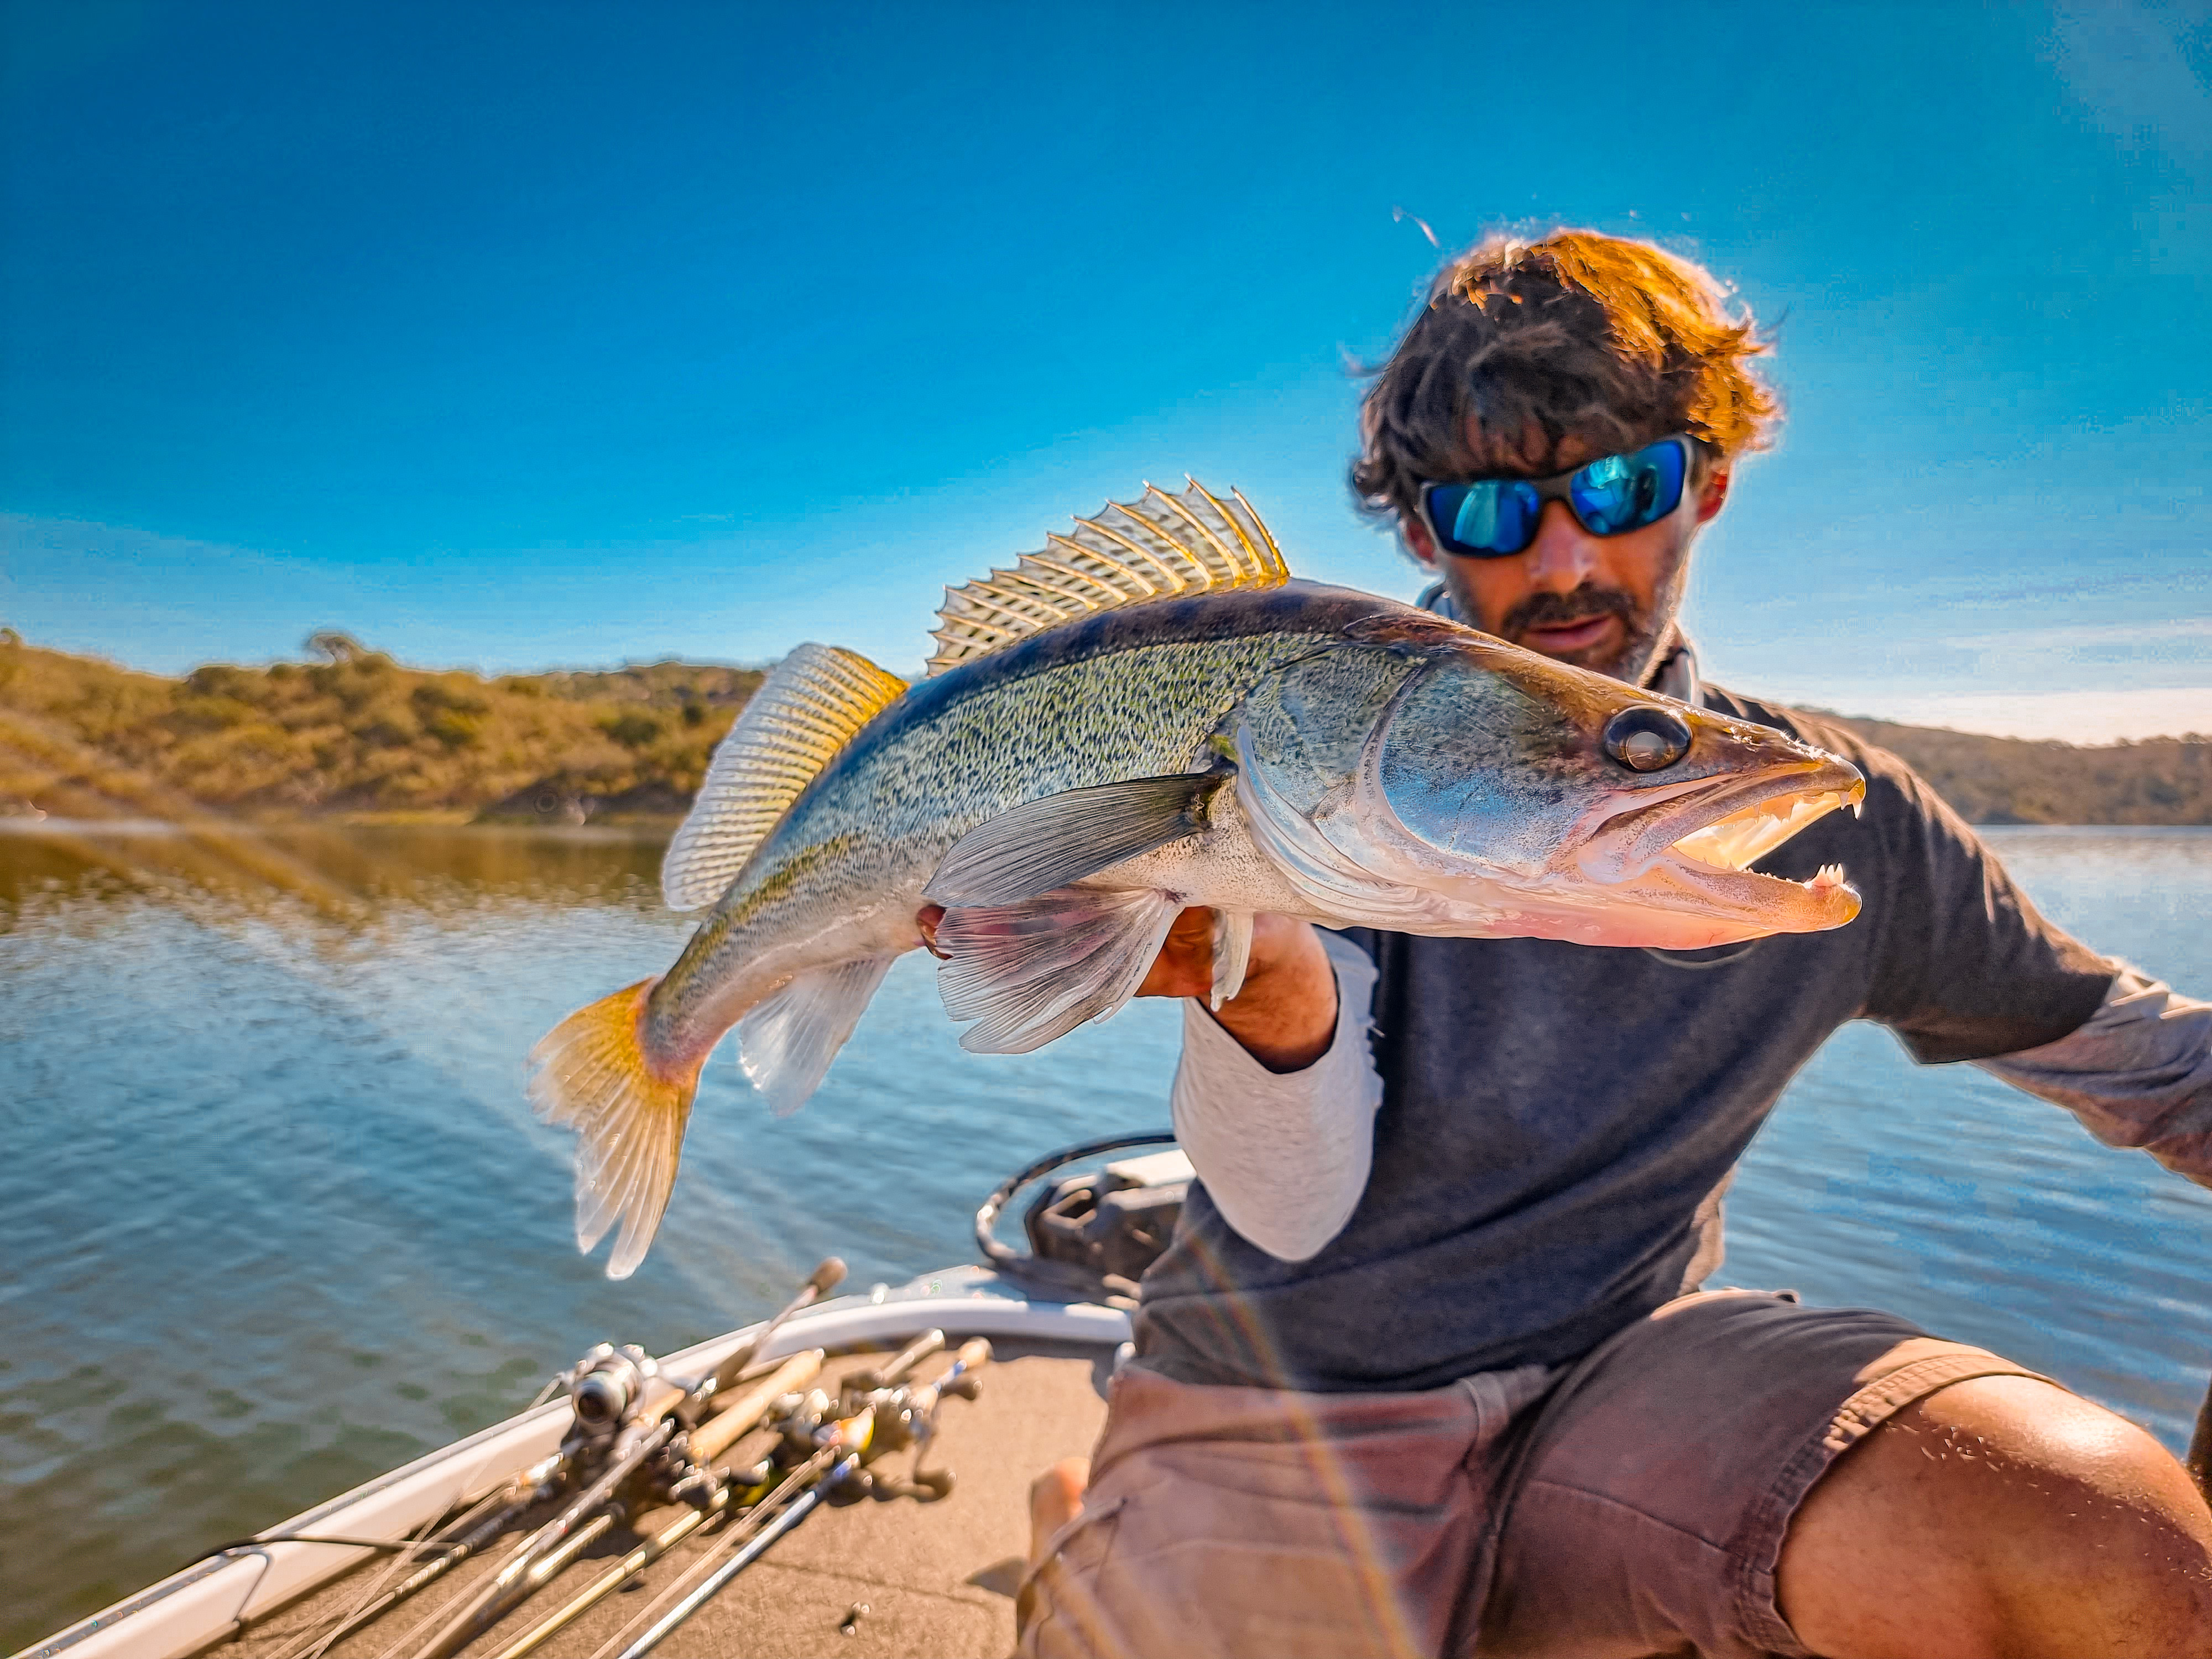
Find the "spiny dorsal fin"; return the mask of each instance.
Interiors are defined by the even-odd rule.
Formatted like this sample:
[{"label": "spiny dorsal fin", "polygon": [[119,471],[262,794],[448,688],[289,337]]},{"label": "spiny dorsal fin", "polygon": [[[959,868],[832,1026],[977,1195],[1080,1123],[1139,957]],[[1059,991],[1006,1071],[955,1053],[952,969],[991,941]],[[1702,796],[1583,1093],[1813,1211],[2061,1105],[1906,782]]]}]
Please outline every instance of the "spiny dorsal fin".
[{"label": "spiny dorsal fin", "polygon": [[817,644],[803,644],[796,648],[770,672],[716,749],[693,808],[671,843],[661,873],[664,898],[677,910],[696,909],[720,897],[750,854],[806,786],[873,716],[903,694],[908,684],[854,653]]},{"label": "spiny dorsal fin", "polygon": [[1002,649],[1042,630],[1098,611],[1209,591],[1278,586],[1289,579],[1281,553],[1265,525],[1239,492],[1224,503],[1193,480],[1182,495],[1171,495],[1148,483],[1140,501],[1110,504],[1094,519],[1076,520],[1072,534],[1048,536],[1046,549],[1022,558],[1015,567],[948,591],[933,636],[939,647],[928,663],[930,676]]}]

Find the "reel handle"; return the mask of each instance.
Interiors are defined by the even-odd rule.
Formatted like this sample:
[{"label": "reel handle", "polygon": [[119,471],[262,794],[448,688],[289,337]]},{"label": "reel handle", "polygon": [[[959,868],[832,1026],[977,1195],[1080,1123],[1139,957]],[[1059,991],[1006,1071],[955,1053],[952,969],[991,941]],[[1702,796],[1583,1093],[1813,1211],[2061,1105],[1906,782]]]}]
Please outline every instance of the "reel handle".
[{"label": "reel handle", "polygon": [[927,1417],[948,1392],[972,1397],[979,1372],[992,1358],[993,1350],[988,1339],[978,1337],[962,1344],[951,1367],[933,1382],[914,1390],[912,1409],[917,1417]]},{"label": "reel handle", "polygon": [[922,1334],[883,1366],[854,1373],[845,1381],[848,1388],[878,1389],[894,1387],[921,1361],[945,1348],[946,1340],[942,1329],[933,1328]]}]

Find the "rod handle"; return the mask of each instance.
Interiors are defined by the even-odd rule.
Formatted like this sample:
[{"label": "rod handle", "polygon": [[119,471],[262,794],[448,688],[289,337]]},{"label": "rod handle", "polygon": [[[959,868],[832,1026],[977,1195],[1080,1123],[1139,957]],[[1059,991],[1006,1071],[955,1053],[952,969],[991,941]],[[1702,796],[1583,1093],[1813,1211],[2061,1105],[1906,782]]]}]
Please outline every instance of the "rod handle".
[{"label": "rod handle", "polygon": [[989,1363],[993,1357],[992,1346],[987,1338],[975,1337],[963,1344],[956,1357],[956,1363],[964,1372],[970,1373],[978,1370]]},{"label": "rod handle", "polygon": [[818,1347],[790,1356],[779,1367],[690,1433],[690,1455],[695,1463],[710,1465],[744,1434],[757,1426],[774,1401],[781,1395],[805,1389],[822,1370],[824,1352]]},{"label": "rod handle", "polygon": [[649,1382],[641,1395],[635,1420],[646,1424],[653,1423],[667,1415],[684,1396],[684,1389],[665,1379],[657,1377]]}]

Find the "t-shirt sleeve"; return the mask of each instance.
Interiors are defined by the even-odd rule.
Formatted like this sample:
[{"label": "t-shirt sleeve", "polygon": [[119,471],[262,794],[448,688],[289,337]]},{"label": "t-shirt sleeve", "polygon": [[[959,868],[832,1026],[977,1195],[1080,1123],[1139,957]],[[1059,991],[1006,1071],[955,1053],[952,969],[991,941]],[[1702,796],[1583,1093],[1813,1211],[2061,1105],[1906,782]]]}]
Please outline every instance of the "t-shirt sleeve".
[{"label": "t-shirt sleeve", "polygon": [[1260,1064],[1214,1018],[1200,999],[1186,1000],[1183,1050],[1170,1097],[1175,1132],[1222,1218],[1243,1237],[1281,1261],[1304,1261],[1319,1252],[1344,1229],[1365,1190],[1371,1164],[1374,1121],[1382,1094],[1368,1040],[1376,971],[1370,957],[1325,931],[1322,939],[1338,985],[1338,1021],[1330,1048],[1297,1073],[1273,1073]]},{"label": "t-shirt sleeve", "polygon": [[1885,751],[1821,729],[1807,736],[1848,755],[1867,775],[1866,817],[1877,830],[1881,868],[1867,898],[1875,934],[1865,1015],[1893,1028],[1908,1050],[1922,1064],[1976,1060],[2037,1047],[2069,1035],[2098,1012],[2118,966],[2045,920],[1973,830],[1902,761]]}]

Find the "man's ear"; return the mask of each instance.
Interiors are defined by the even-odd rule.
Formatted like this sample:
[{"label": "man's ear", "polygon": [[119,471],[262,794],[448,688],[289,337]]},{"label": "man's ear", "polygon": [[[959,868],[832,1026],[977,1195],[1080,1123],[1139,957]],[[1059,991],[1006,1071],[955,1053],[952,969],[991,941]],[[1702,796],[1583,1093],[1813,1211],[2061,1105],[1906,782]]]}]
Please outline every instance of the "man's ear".
[{"label": "man's ear", "polygon": [[1420,562],[1432,569],[1437,566],[1437,550],[1425,525],[1416,515],[1402,515],[1400,521],[1401,533],[1409,550]]},{"label": "man's ear", "polygon": [[1697,524],[1702,526],[1711,521],[1721,510],[1728,496],[1732,477],[1732,466],[1724,460],[1714,465],[1699,487],[1697,516]]}]

